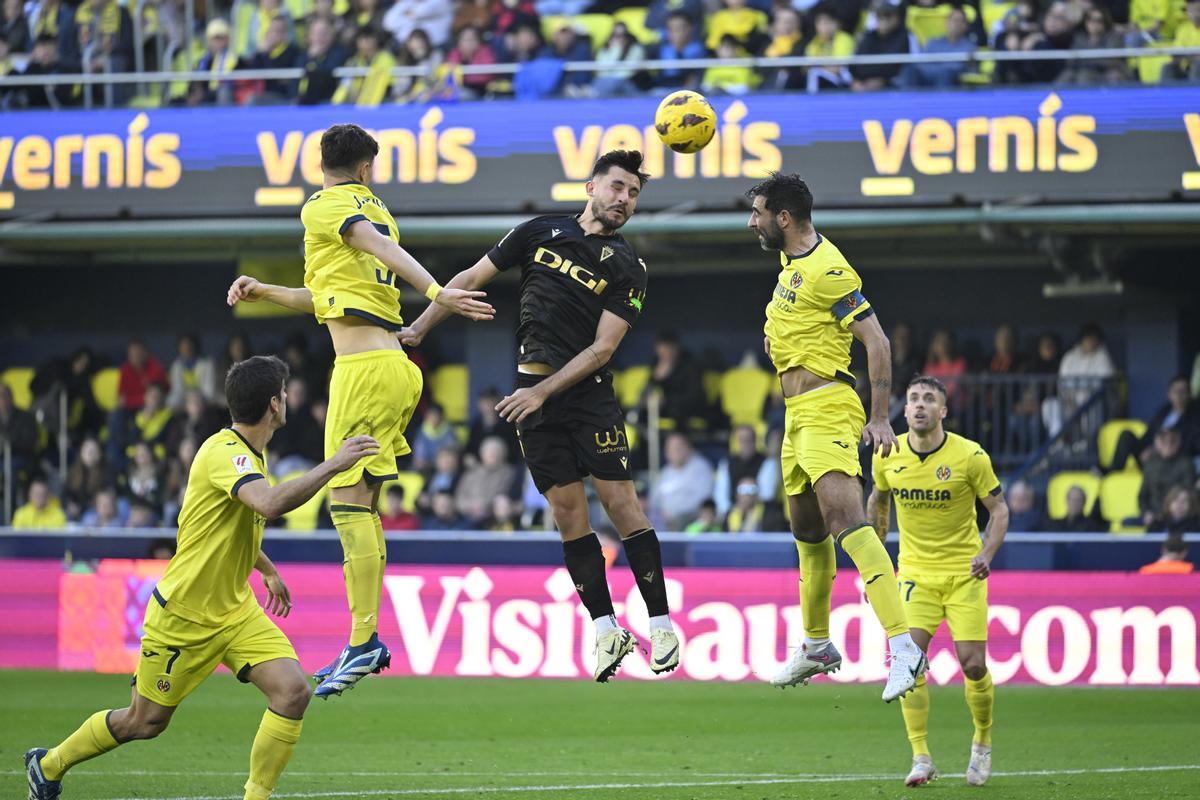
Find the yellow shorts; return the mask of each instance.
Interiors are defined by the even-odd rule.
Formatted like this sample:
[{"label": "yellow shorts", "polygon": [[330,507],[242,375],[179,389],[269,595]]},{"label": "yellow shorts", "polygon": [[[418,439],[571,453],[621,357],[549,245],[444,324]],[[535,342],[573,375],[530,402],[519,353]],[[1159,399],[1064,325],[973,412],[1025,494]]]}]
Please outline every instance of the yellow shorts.
[{"label": "yellow shorts", "polygon": [[988,633],[988,585],[986,580],[979,580],[969,575],[927,576],[900,573],[898,577],[900,592],[909,626],[935,634],[943,620],[947,620],[953,641],[986,641]]},{"label": "yellow shorts", "polygon": [[422,393],[423,378],[419,369],[401,350],[377,350],[336,357],[330,384],[328,412],[325,427],[325,457],[329,458],[336,453],[345,439],[360,435],[371,435],[381,444],[380,453],[360,461],[352,468],[335,476],[328,484],[331,488],[354,486],[364,476],[369,484],[378,484],[397,476],[396,458],[412,452],[404,434]]},{"label": "yellow shorts", "polygon": [[851,386],[837,382],[786,399],[785,429],[781,455],[784,488],[787,495],[792,496],[806,492],[826,473],[836,471],[855,477],[861,475],[858,447],[866,420],[861,400]]},{"label": "yellow shorts", "polygon": [[175,707],[211,675],[219,664],[224,664],[243,682],[248,682],[247,675],[251,667],[272,660],[284,658],[299,660],[290,641],[260,607],[233,624],[223,627],[209,627],[178,617],[151,598],[145,617],[140,656],[135,675],[135,685],[139,695],[159,705]]}]

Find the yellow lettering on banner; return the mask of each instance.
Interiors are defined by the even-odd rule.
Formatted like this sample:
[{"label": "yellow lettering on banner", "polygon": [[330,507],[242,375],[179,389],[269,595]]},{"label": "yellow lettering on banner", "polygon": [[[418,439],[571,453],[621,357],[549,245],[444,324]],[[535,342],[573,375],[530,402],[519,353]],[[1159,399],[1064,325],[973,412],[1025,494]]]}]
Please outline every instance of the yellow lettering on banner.
[{"label": "yellow lettering on banner", "polygon": [[1034,167],[1034,133],[1032,124],[1026,117],[1012,116],[992,118],[989,137],[989,170],[993,172],[1006,172],[1009,167],[1009,139],[1013,140],[1016,153],[1016,169],[1021,172],[1031,172]]},{"label": "yellow lettering on banner", "polygon": [[83,188],[97,188],[100,184],[100,159],[104,156],[106,168],[106,185],[110,188],[120,188],[124,169],[124,149],[119,138],[111,134],[103,134],[87,137],[84,144]]},{"label": "yellow lettering on banner", "polygon": [[673,170],[675,177],[682,179],[689,179],[694,177],[696,173],[696,165],[697,157],[695,153],[683,154],[685,153],[674,153]]},{"label": "yellow lettering on banner", "polygon": [[444,118],[443,112],[439,108],[434,107],[421,117],[420,124],[418,155],[418,176],[421,183],[430,183],[436,180],[438,161],[437,143],[438,135],[436,128]]},{"label": "yellow lettering on banner", "polygon": [[153,136],[147,141],[146,152],[146,160],[154,169],[147,173],[145,182],[147,187],[155,189],[169,188],[177,184],[182,176],[182,165],[177,154],[181,140],[177,133],[160,133]]},{"label": "yellow lettering on banner", "polygon": [[553,130],[553,135],[565,176],[573,181],[586,181],[590,176],[591,167],[598,156],[603,129],[598,126],[589,126],[585,127],[580,138],[576,141],[574,130],[569,126],[556,126]]},{"label": "yellow lettering on banner", "polygon": [[884,132],[882,124],[879,120],[867,120],[863,122],[863,128],[869,152],[877,172],[883,175],[896,175],[900,170],[913,128],[912,120],[898,119],[893,126],[890,139]]},{"label": "yellow lettering on banner", "polygon": [[144,113],[139,113],[127,128],[126,185],[130,188],[141,188],[144,178],[144,148],[145,144],[142,135],[149,124],[149,117]]},{"label": "yellow lettering on banner", "polygon": [[260,131],[256,139],[262,163],[269,185],[286,185],[292,181],[300,150],[304,137],[300,131],[289,131],[285,136],[281,147],[272,131]]},{"label": "yellow lettering on banner", "polygon": [[746,106],[740,99],[731,104],[722,117],[723,123],[720,142],[721,164],[720,174],[725,177],[740,177],[742,164],[742,129],[740,123],[748,113]]},{"label": "yellow lettering on banner", "polygon": [[71,187],[72,167],[72,157],[83,152],[85,138],[81,135],[71,134],[58,137],[54,142],[54,157],[53,184],[56,189],[66,189]]},{"label": "yellow lettering on banner", "polygon": [[977,167],[977,141],[980,137],[984,137],[988,134],[989,122],[986,117],[970,117],[958,120],[956,127],[957,142],[956,155],[956,167],[959,172],[966,173],[973,173]]},{"label": "yellow lettering on banner", "polygon": [[643,143],[643,135],[635,126],[627,124],[617,124],[604,131],[599,148],[599,153],[605,153],[615,150],[640,150]]},{"label": "yellow lettering on banner", "polygon": [[381,184],[391,183],[395,175],[400,183],[416,182],[417,176],[417,143],[416,138],[411,131],[404,129],[387,129],[378,133],[377,137],[380,149],[374,165],[374,179]]},{"label": "yellow lettering on banner", "polygon": [[920,120],[913,129],[911,140],[912,163],[915,169],[925,174],[934,175],[946,174],[953,170],[953,162],[949,155],[955,151],[955,137],[954,128],[945,120],[933,118]]},{"label": "yellow lettering on banner", "polygon": [[475,141],[475,131],[470,128],[453,128],[444,132],[438,141],[438,155],[448,163],[439,166],[437,177],[439,182],[449,184],[460,184],[468,182],[475,176],[478,167],[477,160],[471,148]]},{"label": "yellow lettering on banner", "polygon": [[0,184],[2,184],[7,174],[8,165],[14,148],[14,139],[10,137],[0,138]]},{"label": "yellow lettering on banner", "polygon": [[744,129],[743,142],[746,151],[752,158],[743,164],[743,176],[753,178],[764,178],[772,172],[779,171],[782,166],[782,153],[775,143],[781,135],[781,128],[777,122],[754,122]]},{"label": "yellow lettering on banner", "polygon": [[1065,172],[1080,173],[1092,170],[1098,162],[1098,149],[1096,143],[1088,134],[1095,133],[1096,121],[1094,117],[1083,115],[1074,115],[1065,118],[1059,127],[1059,140],[1063,147],[1070,151],[1058,155],[1058,168]]},{"label": "yellow lettering on banner", "polygon": [[48,188],[51,180],[49,170],[52,160],[52,146],[48,140],[40,136],[30,136],[22,139],[17,143],[13,159],[13,182],[22,190],[40,190]]},{"label": "yellow lettering on banner", "polygon": [[[1185,126],[1194,157],[1198,165],[1200,165],[1200,113],[1184,113],[1184,118]],[[0,175],[3,175],[2,170],[0,170]]]},{"label": "yellow lettering on banner", "polygon": [[318,130],[311,132],[305,136],[301,147],[300,164],[302,177],[305,182],[320,187],[323,183],[323,174],[320,168],[321,159],[320,148],[320,142],[323,131]]}]

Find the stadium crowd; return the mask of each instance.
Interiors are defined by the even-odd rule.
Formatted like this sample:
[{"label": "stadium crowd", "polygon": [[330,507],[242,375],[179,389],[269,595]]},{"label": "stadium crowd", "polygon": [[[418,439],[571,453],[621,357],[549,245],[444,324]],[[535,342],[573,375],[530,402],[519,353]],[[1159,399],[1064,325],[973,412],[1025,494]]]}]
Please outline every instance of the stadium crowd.
[{"label": "stadium crowd", "polygon": [[[1060,59],[999,62],[992,74],[965,63],[874,64],[759,69],[723,63],[704,69],[667,68],[651,72],[625,65],[644,59],[732,58],[746,55],[831,57],[918,53],[969,53],[981,48],[999,51],[1057,51],[1128,46],[1200,46],[1200,0],[1039,0],[952,2],[926,0],[880,1],[870,7],[862,0],[396,0],[196,0],[194,36],[186,36],[188,20],[184,0],[150,0],[138,4],[114,0],[4,0],[0,10],[0,74],[43,75],[166,69],[208,71],[212,80],[171,85],[164,95],[171,104],[378,104],[500,96],[623,96],[688,86],[714,94],[803,89],[871,91],[894,87],[944,87],[986,82],[1095,84],[1200,80],[1200,60],[1185,57],[1064,61]],[[74,85],[5,88],[0,82],[0,104],[10,109],[80,105],[84,88]],[[305,76],[298,80],[229,80],[225,74],[243,68],[301,68]],[[460,65],[522,64],[515,74],[461,73]],[[562,72],[563,62],[593,60],[606,64],[594,72]],[[428,77],[393,78],[389,71],[398,65],[428,68]],[[364,77],[336,79],[332,70],[344,65],[369,69]],[[115,89],[118,102],[132,100],[132,84]],[[140,37],[130,15],[140,10]]]},{"label": "stadium crowd", "polygon": [[[10,447],[18,502],[12,525],[24,529],[172,527],[198,444],[229,421],[222,406],[222,378],[229,365],[256,352],[246,335],[236,334],[217,358],[204,354],[197,336],[181,335],[170,361],[161,360],[141,341],[131,341],[119,369],[114,408],[105,412],[93,391],[93,377],[105,363],[86,347],[37,367],[29,387],[29,409],[17,408],[11,387],[0,382],[0,452]],[[640,479],[638,491],[649,517],[659,529],[700,532],[788,530],[781,498],[779,454],[784,418],[778,393],[767,398],[760,425],[729,424],[706,392],[701,361],[692,357],[673,334],[660,333],[640,405],[627,411],[644,426],[645,405],[653,394],[665,419],[698,421],[662,430],[663,462],[652,485]],[[391,530],[513,530],[547,526],[546,505],[523,468],[514,429],[495,414],[500,392],[488,388],[474,397],[474,413],[462,424],[455,424],[426,396],[406,434],[414,452],[400,467],[411,478],[387,485],[383,526]],[[1082,377],[1106,380],[1118,372],[1097,327],[1085,326],[1075,345],[1063,352],[1057,336],[1043,333],[1025,345],[1010,324],[997,328],[992,345],[959,348],[951,332],[934,330],[922,349],[912,326],[902,323],[893,328],[893,419],[902,431],[903,387],[918,372],[938,376],[951,391],[949,428],[972,436],[954,421],[955,394],[981,390],[957,383],[979,375],[1028,377],[1036,388],[1057,380],[1062,387]],[[1192,376],[1171,379],[1164,403],[1150,419],[1122,432],[1106,465],[1092,464],[1092,474],[1140,470],[1136,516],[1121,525],[1176,533],[1200,530],[1197,472],[1200,457],[1200,355]],[[321,462],[330,358],[310,352],[303,335],[286,340],[281,353],[292,369],[287,388],[287,424],[273,437],[267,452],[276,479]],[[1007,487],[1014,531],[1107,531],[1092,489],[1071,485],[1066,491],[1066,514],[1050,514],[1044,484],[1020,480]],[[1031,403],[1020,393],[1004,414],[1013,426],[1053,426],[1046,398]],[[59,469],[57,440],[61,409],[66,408],[67,468]],[[307,526],[332,527],[323,507]],[[634,462],[646,475],[646,447],[634,451]],[[413,361],[426,368],[421,353],[413,351]]]}]

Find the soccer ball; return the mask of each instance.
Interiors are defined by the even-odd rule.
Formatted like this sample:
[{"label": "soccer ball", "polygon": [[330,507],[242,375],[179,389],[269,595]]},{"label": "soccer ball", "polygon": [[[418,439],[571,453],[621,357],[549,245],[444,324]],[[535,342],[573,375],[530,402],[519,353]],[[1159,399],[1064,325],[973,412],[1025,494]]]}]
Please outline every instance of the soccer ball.
[{"label": "soccer ball", "polygon": [[682,90],[668,95],[660,102],[655,117],[655,128],[662,142],[676,152],[688,154],[701,150],[711,141],[716,131],[717,117],[715,110],[704,96],[694,91]]}]

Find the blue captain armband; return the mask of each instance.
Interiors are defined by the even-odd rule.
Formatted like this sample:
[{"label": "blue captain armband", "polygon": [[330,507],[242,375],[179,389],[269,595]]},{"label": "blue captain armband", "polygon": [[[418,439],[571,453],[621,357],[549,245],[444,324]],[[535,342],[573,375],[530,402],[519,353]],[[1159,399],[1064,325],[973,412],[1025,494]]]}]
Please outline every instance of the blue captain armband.
[{"label": "blue captain armband", "polygon": [[837,321],[844,327],[854,321],[871,315],[873,311],[865,297],[858,291],[854,291],[835,303],[831,308],[832,313]]}]

